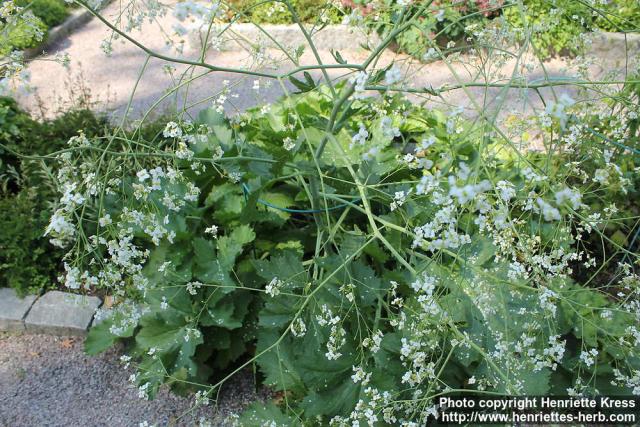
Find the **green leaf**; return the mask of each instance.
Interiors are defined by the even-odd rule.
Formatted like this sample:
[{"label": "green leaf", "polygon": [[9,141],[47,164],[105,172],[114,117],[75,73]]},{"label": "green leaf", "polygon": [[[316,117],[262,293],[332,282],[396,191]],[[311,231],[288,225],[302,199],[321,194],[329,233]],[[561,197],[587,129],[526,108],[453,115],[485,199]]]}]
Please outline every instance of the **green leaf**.
[{"label": "green leaf", "polygon": [[285,414],[272,402],[267,403],[255,402],[248,407],[242,414],[239,419],[240,425],[247,427],[261,427],[265,426],[282,427],[293,427],[301,425],[299,421]]},{"label": "green leaf", "polygon": [[309,73],[305,71],[304,74],[305,80],[304,82],[292,76],[289,77],[290,82],[300,91],[295,93],[301,93],[308,92],[316,88],[316,83],[312,77]]},{"label": "green leaf", "polygon": [[329,418],[339,414],[349,414],[353,409],[357,403],[360,390],[360,385],[353,382],[351,378],[347,377],[341,384],[325,391],[319,392],[314,392],[305,397],[301,405],[305,410],[305,415],[308,417],[322,416],[323,415]]},{"label": "green leaf", "polygon": [[[92,326],[88,333],[84,343],[85,352],[90,355],[96,355],[104,351],[113,345],[118,339],[132,336],[135,326],[133,324],[116,335],[111,332],[111,328],[114,323],[114,318],[107,318]],[[116,313],[116,318],[119,317]]]},{"label": "green leaf", "polygon": [[224,125],[214,125],[213,130],[215,135],[221,143],[227,146],[231,146],[233,142],[233,131],[228,126]]},{"label": "green leaf", "polygon": [[205,124],[211,126],[224,125],[225,121],[224,115],[212,108],[207,108],[207,109],[200,111],[198,115],[198,123]]},{"label": "green leaf", "polygon": [[231,269],[235,262],[236,258],[242,251],[244,246],[255,239],[255,233],[252,228],[247,225],[239,225],[227,236],[220,237],[218,240],[218,256],[220,263],[224,268]]},{"label": "green leaf", "polygon": [[294,289],[304,286],[308,281],[307,273],[302,263],[301,254],[293,251],[286,251],[278,255],[273,256],[268,260],[256,260],[252,261],[257,274],[267,282],[276,277],[286,283],[289,287]]},{"label": "green leaf", "polygon": [[342,56],[339,51],[335,50],[332,50],[330,51],[335,60],[340,64],[346,64],[346,61]]}]

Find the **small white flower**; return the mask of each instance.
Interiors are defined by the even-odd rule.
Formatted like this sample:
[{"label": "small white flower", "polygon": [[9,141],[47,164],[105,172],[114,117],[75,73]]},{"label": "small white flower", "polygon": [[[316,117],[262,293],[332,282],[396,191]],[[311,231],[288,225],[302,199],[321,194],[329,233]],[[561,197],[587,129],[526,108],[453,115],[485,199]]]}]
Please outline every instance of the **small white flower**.
[{"label": "small white flower", "polygon": [[360,145],[364,145],[365,144],[368,137],[369,137],[369,133],[364,124],[360,123],[358,133],[353,136],[352,139],[352,145],[356,144]]},{"label": "small white flower", "polygon": [[142,182],[143,182],[150,178],[150,176],[147,170],[146,169],[142,169],[136,174],[139,181]]},{"label": "small white flower", "polygon": [[365,90],[366,84],[368,80],[368,74],[364,71],[359,71],[353,76],[349,79],[350,84],[354,84],[354,88],[355,92],[362,92]]},{"label": "small white flower", "polygon": [[291,324],[290,328],[292,335],[296,337],[301,337],[305,335],[307,330],[306,325],[303,320],[303,319],[299,317]]},{"label": "small white flower", "polygon": [[565,188],[555,193],[556,205],[560,206],[567,203],[575,210],[579,209],[582,205],[581,199],[581,195],[579,191],[565,187]]},{"label": "small white flower", "polygon": [[580,355],[580,360],[588,367],[593,365],[594,364],[599,353],[597,349],[593,348],[591,350],[587,351],[583,350]]},{"label": "small white flower", "polygon": [[177,123],[173,122],[168,122],[163,132],[163,136],[167,138],[176,138],[182,136],[182,131],[180,127]]},{"label": "small white flower", "polygon": [[219,227],[215,225],[212,225],[204,230],[205,234],[209,234],[210,235],[214,238],[217,238]]},{"label": "small white flower", "polygon": [[393,118],[386,116],[381,119],[380,126],[384,137],[388,139],[392,139],[400,136],[401,134],[399,128],[393,126]]},{"label": "small white flower", "polygon": [[109,214],[108,213],[104,215],[99,219],[99,223],[100,227],[105,227],[111,224],[112,224],[112,220]]},{"label": "small white flower", "polygon": [[265,288],[266,293],[272,297],[274,297],[280,294],[280,290],[284,284],[285,283],[278,278],[279,277],[274,277]]},{"label": "small white flower", "polygon": [[396,65],[398,64],[393,64],[393,65],[390,69],[385,72],[385,80],[388,85],[392,85],[398,82],[402,79],[402,70]]},{"label": "small white flower", "polygon": [[283,141],[283,146],[285,150],[290,151],[294,149],[296,145],[296,143],[292,138],[288,137],[285,137]]}]

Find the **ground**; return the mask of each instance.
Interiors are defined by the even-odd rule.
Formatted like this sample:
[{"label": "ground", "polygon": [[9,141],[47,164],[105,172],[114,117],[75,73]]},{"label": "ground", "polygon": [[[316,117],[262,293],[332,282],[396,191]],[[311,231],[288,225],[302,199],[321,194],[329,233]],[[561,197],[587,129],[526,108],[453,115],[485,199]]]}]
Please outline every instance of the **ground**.
[{"label": "ground", "polygon": [[120,349],[112,349],[96,357],[87,356],[83,351],[83,339],[79,338],[13,333],[0,333],[0,427],[61,427],[82,426],[137,427],[140,422],[147,421],[150,425],[167,426],[193,426],[202,416],[214,426],[229,425],[225,421],[230,414],[239,412],[249,403],[260,397],[255,390],[253,375],[250,370],[234,377],[222,388],[217,406],[212,402],[208,407],[201,407],[190,413],[194,397],[186,398],[178,396],[163,388],[156,399],[149,401],[138,398],[137,389],[127,381],[133,369],[124,369],[119,361]]},{"label": "ground", "polygon": [[[91,99],[98,102],[97,106],[111,111],[115,120],[119,120],[127,105],[147,55],[131,43],[121,39],[114,42],[112,56],[106,56],[100,48],[101,42],[111,34],[105,25],[95,18],[49,49],[48,55],[30,63],[29,67],[34,91],[20,97],[22,105],[36,111],[41,108],[50,116],[73,100],[90,93]],[[178,85],[179,74],[187,68],[179,65],[172,78],[164,70],[169,62],[151,58],[131,100],[130,118],[139,118],[153,106],[151,117],[185,107],[192,113],[207,106],[223,87],[223,82],[228,81],[235,96],[228,96],[226,106],[229,114],[266,102],[273,102],[284,93],[282,87],[275,81],[270,88],[263,79],[260,91],[253,90],[255,77],[248,77],[226,72],[211,73],[202,68],[197,68],[194,74],[207,73],[203,77],[180,90],[154,105],[165,94],[167,88]],[[455,64],[449,65],[440,60],[427,65],[412,62],[405,56],[386,50],[379,61],[378,68],[396,59],[409,72],[408,77],[412,87],[417,88],[474,81],[485,77],[492,82],[504,83],[526,72],[528,81],[560,76],[575,75],[571,58],[554,58],[527,71],[522,68],[522,60],[506,59],[498,65],[494,56],[486,63]],[[455,106],[464,106],[470,110],[483,111],[490,116],[495,109],[506,115],[543,106],[535,90],[505,89],[473,87],[448,92],[441,98],[430,97],[429,104],[437,107],[444,103]],[[162,33],[157,25],[144,23],[142,31],[133,31],[132,36],[146,46],[162,54],[196,60],[200,53],[188,45],[180,55],[166,45]],[[205,61],[219,67],[237,68],[251,63],[250,55],[239,50],[223,51],[209,50]],[[589,73],[594,79],[624,64],[624,54],[609,54],[601,49],[589,59],[594,60]],[[370,54],[355,43],[353,47],[339,51],[349,63],[360,63]],[[113,22],[119,14],[120,2],[112,2],[102,13]],[[68,54],[71,60],[69,69],[48,60],[56,54]],[[319,53],[325,63],[336,63],[325,43]],[[307,47],[301,60],[301,64],[314,64],[315,60]],[[170,32],[173,22],[168,16],[157,20]],[[281,63],[274,66],[280,72],[292,69],[291,65]],[[344,70],[333,70],[329,73],[333,79],[344,75]],[[551,90],[543,90],[546,100],[554,99]],[[569,89],[560,87],[553,90],[558,95]],[[320,80],[320,73],[314,73],[315,79]]]}]

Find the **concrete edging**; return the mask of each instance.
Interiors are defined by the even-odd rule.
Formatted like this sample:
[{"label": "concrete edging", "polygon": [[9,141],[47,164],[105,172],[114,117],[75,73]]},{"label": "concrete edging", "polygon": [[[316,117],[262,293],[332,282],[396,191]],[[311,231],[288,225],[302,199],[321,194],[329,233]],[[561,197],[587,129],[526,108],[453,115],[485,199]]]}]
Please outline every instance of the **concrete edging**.
[{"label": "concrete edging", "polygon": [[[341,24],[326,25],[322,30],[312,34],[314,44],[318,50],[330,50],[351,49],[362,46],[374,46],[381,41],[377,34],[366,34],[347,25]],[[607,57],[626,50],[633,51],[640,51],[640,34],[636,33],[594,32],[591,45],[588,49],[589,54]],[[219,50],[228,51],[245,48],[251,43],[270,48],[276,47],[275,43],[253,24],[248,23],[229,24]],[[308,44],[298,26],[294,24],[266,24],[261,25],[262,29],[270,34],[273,39],[277,40],[280,45],[287,47],[294,47]],[[202,37],[202,33],[196,32],[192,37]]]},{"label": "concrete edging", "polygon": [[[93,18],[93,14],[88,10],[82,7],[79,8],[79,9],[72,11],[70,15],[60,24],[48,30],[46,39],[38,46],[33,48],[28,48],[23,51],[25,59],[32,59],[44,53],[52,46],[69,35],[74,31],[87,23]],[[109,4],[112,0],[105,0],[101,7],[102,9]]]},{"label": "concrete edging", "polygon": [[67,335],[82,336],[86,334],[93,321],[97,309],[101,306],[102,302],[98,297],[73,294],[57,291],[50,291],[41,296],[29,295],[21,299],[12,288],[0,288],[0,331],[25,331],[31,333],[41,333],[55,335]]},{"label": "concrete edging", "polygon": [[[225,30],[223,40],[220,46],[221,51],[231,51],[244,48],[251,44],[257,44],[263,47],[272,48],[278,47],[274,40],[282,46],[289,48],[308,44],[299,26],[292,24],[268,24],[260,25],[262,30],[252,23],[236,23],[228,26]],[[376,33],[368,34],[343,24],[332,24],[324,27],[320,30],[311,34],[314,45],[319,50],[345,50],[367,45],[374,46],[381,41]],[[202,37],[201,33],[196,33],[194,37]],[[305,27],[307,31],[311,31],[311,27]],[[267,36],[265,32],[271,36]]]}]

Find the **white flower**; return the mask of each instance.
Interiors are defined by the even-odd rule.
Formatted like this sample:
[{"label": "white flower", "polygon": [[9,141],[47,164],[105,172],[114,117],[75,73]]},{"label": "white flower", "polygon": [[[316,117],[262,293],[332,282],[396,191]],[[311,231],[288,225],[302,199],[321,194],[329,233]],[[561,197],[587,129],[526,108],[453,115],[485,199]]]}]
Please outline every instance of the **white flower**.
[{"label": "white flower", "polygon": [[402,79],[402,70],[394,63],[392,67],[388,70],[385,73],[385,80],[388,85],[392,85],[398,82]]},{"label": "white flower", "polygon": [[560,206],[567,203],[575,210],[579,209],[582,205],[581,199],[581,195],[579,191],[565,187],[565,188],[555,193],[556,204]]},{"label": "white flower", "polygon": [[163,132],[163,136],[167,138],[176,138],[182,136],[182,131],[180,127],[177,123],[173,122],[168,122]]},{"label": "white flower", "polygon": [[411,191],[412,190],[410,190],[406,192],[402,191],[395,192],[394,196],[394,200],[390,205],[391,212],[402,206],[405,202],[407,197]]},{"label": "white flower", "polygon": [[498,191],[499,196],[503,201],[507,202],[516,196],[516,192],[512,183],[507,181],[500,181],[496,184],[496,188]]},{"label": "white flower", "polygon": [[561,217],[559,210],[540,198],[537,198],[536,202],[546,222],[547,221],[560,221]]},{"label": "white flower", "polygon": [[593,348],[591,350],[587,351],[583,350],[580,355],[580,360],[588,367],[594,364],[599,353],[597,349]]},{"label": "white flower", "polygon": [[49,240],[53,245],[58,247],[63,248],[71,241],[75,234],[75,228],[73,224],[68,221],[62,209],[58,209],[51,217],[50,222],[45,231],[45,235],[51,235],[52,239]]},{"label": "white flower", "polygon": [[363,368],[354,366],[352,368],[354,372],[354,373],[351,377],[352,381],[357,384],[358,383],[362,383],[363,386],[367,385],[370,381],[371,373],[369,373],[365,372]]},{"label": "white flower", "polygon": [[359,71],[353,76],[349,79],[349,83],[354,84],[354,90],[357,92],[362,92],[365,90],[366,84],[368,80],[368,74],[364,71]]},{"label": "white flower", "polygon": [[213,160],[218,160],[223,157],[224,153],[223,149],[219,146],[217,146],[213,151],[212,156]]},{"label": "white flower", "polygon": [[593,180],[603,185],[608,184],[609,174],[608,170],[604,169],[597,169],[594,174],[594,176]]},{"label": "white flower", "polygon": [[379,152],[379,149],[376,147],[372,147],[366,152],[362,155],[362,159],[365,161],[374,161]]},{"label": "white flower", "polygon": [[437,280],[435,277],[428,276],[427,274],[423,274],[423,275],[419,277],[412,283],[411,287],[417,292],[423,293],[429,296],[432,296],[434,291]]},{"label": "white flower", "polygon": [[204,230],[205,234],[210,234],[213,238],[217,238],[218,230],[219,230],[218,226],[214,225],[212,225]]},{"label": "white flower", "polygon": [[364,125],[365,124],[360,123],[359,126],[359,130],[357,134],[355,134],[352,138],[352,145],[355,144],[364,145],[366,141],[369,136],[369,133]]},{"label": "white flower", "polygon": [[104,215],[99,219],[99,223],[100,227],[104,227],[108,225],[112,224],[112,220],[109,213],[108,215],[108,213]]},{"label": "white flower", "polygon": [[139,181],[142,182],[143,182],[151,177],[146,169],[142,169],[136,174]]},{"label": "white flower", "polygon": [[380,126],[384,137],[388,139],[392,139],[401,135],[399,128],[393,126],[393,118],[386,116],[381,119]]},{"label": "white flower", "polygon": [[286,137],[283,141],[283,148],[284,146],[285,150],[290,151],[296,146],[296,142],[291,138],[290,137]]},{"label": "white flower", "polygon": [[555,316],[557,308],[554,302],[558,297],[557,293],[554,292],[547,288],[543,286],[541,288],[542,292],[539,296],[539,302],[542,309],[549,312],[554,316]]},{"label": "white flower", "polygon": [[284,286],[284,282],[279,279],[278,277],[274,277],[265,288],[266,293],[272,297],[274,297],[280,294],[280,289]]},{"label": "white flower", "polygon": [[562,127],[564,128],[568,119],[566,112],[566,108],[572,106],[575,102],[570,96],[566,94],[561,95],[558,102],[550,102],[548,103],[545,111],[549,116],[557,118],[560,122]]},{"label": "white flower", "polygon": [[305,335],[307,330],[306,325],[303,320],[302,318],[298,317],[292,323],[290,327],[291,333],[296,337],[301,337]]}]

